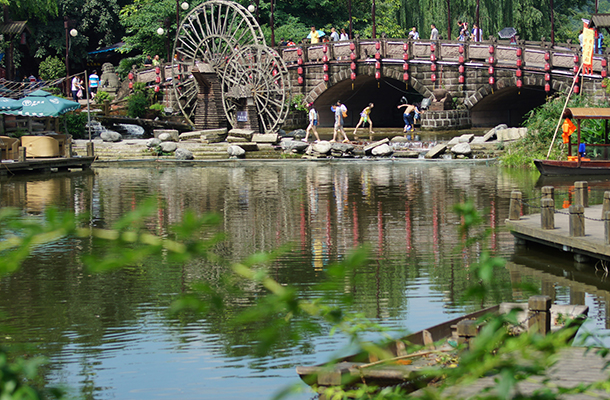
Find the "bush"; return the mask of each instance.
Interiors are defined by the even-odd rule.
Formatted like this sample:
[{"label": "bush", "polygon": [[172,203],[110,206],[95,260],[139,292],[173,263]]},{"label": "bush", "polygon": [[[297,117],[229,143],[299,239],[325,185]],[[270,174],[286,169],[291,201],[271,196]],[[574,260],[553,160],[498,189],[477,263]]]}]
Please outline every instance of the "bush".
[{"label": "bush", "polygon": [[39,76],[41,80],[48,81],[58,79],[66,76],[66,70],[65,63],[57,57],[50,56],[40,63],[39,70]]},{"label": "bush", "polygon": [[144,92],[136,92],[128,98],[128,116],[133,118],[137,118],[142,117],[146,113],[148,104],[148,100]]},{"label": "bush", "polygon": [[[86,127],[88,120],[86,113],[80,113],[73,112],[65,114],[62,118],[64,119],[67,126],[67,134],[71,134],[75,139],[83,139],[87,137],[87,131]],[[59,123],[63,124],[64,120]]]},{"label": "bush", "polygon": [[94,98],[94,102],[97,104],[103,104],[105,100],[112,100],[112,99],[109,93],[105,91],[98,91],[95,97]]},{"label": "bush", "polygon": [[145,57],[143,54],[137,56],[125,58],[120,61],[119,66],[115,69],[121,79],[126,80],[127,76],[133,65],[134,65],[138,68],[142,67]]}]

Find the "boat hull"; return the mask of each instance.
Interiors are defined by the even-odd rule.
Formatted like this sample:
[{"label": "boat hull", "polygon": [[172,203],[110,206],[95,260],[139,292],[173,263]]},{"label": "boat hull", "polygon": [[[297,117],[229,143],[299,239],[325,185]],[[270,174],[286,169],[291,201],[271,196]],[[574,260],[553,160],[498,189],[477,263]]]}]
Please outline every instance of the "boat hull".
[{"label": "boat hull", "polygon": [[553,176],[588,175],[606,175],[610,176],[610,160],[599,160],[581,161],[580,166],[578,166],[578,162],[574,161],[539,160],[534,160],[535,165],[541,174],[547,176]]}]

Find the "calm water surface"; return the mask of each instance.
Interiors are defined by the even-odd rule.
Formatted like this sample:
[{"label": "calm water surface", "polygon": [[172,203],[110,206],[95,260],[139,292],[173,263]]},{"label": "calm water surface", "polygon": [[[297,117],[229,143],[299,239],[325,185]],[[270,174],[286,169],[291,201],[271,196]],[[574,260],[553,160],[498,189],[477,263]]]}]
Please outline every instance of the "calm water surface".
[{"label": "calm water surface", "polygon": [[[468,267],[481,247],[465,252],[453,251],[460,240],[456,230],[460,222],[451,209],[455,203],[471,198],[483,212],[493,233],[485,246],[510,261],[498,277],[507,283],[530,280],[560,303],[585,303],[591,305],[595,325],[606,326],[608,283],[593,267],[583,268],[558,254],[514,247],[512,236],[503,228],[512,189],[521,189],[526,199],[540,196],[536,173],[508,171],[495,166],[457,162],[329,161],[208,162],[199,167],[180,168],[171,166],[99,168],[93,172],[43,178],[13,178],[0,183],[0,206],[20,207],[24,216],[37,218],[49,204],[83,215],[91,226],[108,227],[147,198],[155,197],[159,210],[144,222],[151,231],[162,236],[171,235],[170,228],[188,210],[220,213],[227,238],[216,251],[230,261],[237,261],[257,251],[270,250],[289,243],[293,246],[270,267],[275,280],[295,286],[310,298],[317,294],[312,285],[323,281],[325,268],[360,244],[369,244],[374,261],[361,271],[358,283],[347,281],[342,291],[355,294],[354,308],[391,330],[397,336],[424,328],[477,308],[458,301],[471,278]],[[267,399],[297,381],[295,365],[321,363],[341,353],[345,339],[322,332],[300,340],[284,339],[267,358],[255,357],[256,344],[248,337],[248,328],[231,325],[229,313],[186,322],[171,318],[166,311],[173,300],[201,279],[217,284],[227,273],[225,268],[200,262],[173,266],[160,259],[112,273],[92,274],[79,263],[79,255],[95,246],[88,240],[70,238],[39,248],[17,273],[0,281],[0,309],[4,343],[29,346],[23,352],[46,355],[51,363],[43,370],[49,383],[65,385],[75,397],[91,399]],[[243,297],[231,298],[232,311],[252,302],[263,290],[250,284],[243,284]],[[570,184],[557,183],[558,207],[570,199]],[[524,294],[507,288],[502,300],[521,300]],[[592,202],[601,201],[603,191],[592,188]],[[308,400],[313,395],[306,391],[289,397]]]}]

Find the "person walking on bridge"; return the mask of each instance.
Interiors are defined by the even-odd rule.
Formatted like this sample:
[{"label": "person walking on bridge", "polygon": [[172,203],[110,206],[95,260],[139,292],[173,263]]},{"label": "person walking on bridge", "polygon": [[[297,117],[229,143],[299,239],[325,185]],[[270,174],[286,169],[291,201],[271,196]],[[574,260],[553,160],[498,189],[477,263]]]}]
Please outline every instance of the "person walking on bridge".
[{"label": "person walking on bridge", "polygon": [[435,41],[439,40],[438,39],[438,34],[439,34],[438,30],[435,25],[436,24],[431,24],[431,31],[430,40]]},{"label": "person walking on bridge", "polygon": [[408,35],[408,38],[414,40],[418,40],[419,38],[419,34],[417,31],[416,27],[412,27],[412,28]]}]

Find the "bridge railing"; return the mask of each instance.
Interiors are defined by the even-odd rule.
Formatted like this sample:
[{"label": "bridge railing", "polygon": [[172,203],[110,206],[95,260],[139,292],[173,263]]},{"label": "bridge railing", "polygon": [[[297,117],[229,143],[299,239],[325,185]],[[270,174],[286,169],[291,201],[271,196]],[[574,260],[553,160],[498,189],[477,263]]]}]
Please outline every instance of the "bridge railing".
[{"label": "bridge railing", "polygon": [[[415,40],[396,38],[380,38],[376,39],[362,39],[314,44],[303,44],[287,47],[277,47],[284,60],[290,66],[319,64],[327,57],[330,63],[346,63],[362,61],[372,58],[379,52],[379,57],[385,62],[410,62],[432,63],[431,56],[434,55],[434,62],[441,64],[459,64],[461,55],[465,64],[481,64],[482,68],[490,64],[489,56],[493,56],[493,64],[498,67],[568,74],[575,74],[574,67],[579,65],[581,50],[579,44],[568,43],[551,46],[550,42],[541,41],[537,42],[519,40],[517,44],[506,40],[491,39],[483,42],[444,40],[433,41],[427,40]],[[607,69],[608,53],[595,54],[593,60],[592,74],[600,74],[602,70]]]}]

